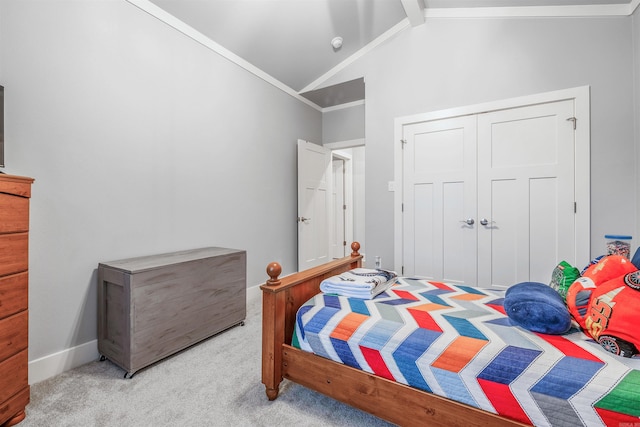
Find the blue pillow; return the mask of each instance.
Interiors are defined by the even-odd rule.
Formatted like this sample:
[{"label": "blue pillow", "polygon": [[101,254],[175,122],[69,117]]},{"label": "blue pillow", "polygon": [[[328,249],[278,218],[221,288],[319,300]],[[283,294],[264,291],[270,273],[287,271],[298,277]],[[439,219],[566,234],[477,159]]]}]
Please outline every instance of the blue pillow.
[{"label": "blue pillow", "polygon": [[571,316],[560,295],[555,290],[544,284],[535,282],[523,282],[512,286],[506,291],[504,302],[504,309],[511,323],[531,331],[547,334],[565,334],[571,327]]}]

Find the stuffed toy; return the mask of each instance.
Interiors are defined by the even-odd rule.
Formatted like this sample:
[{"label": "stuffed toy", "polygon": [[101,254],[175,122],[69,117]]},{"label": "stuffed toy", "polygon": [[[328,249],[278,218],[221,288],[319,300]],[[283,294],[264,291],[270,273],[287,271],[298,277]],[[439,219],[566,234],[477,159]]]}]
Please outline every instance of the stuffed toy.
[{"label": "stuffed toy", "polygon": [[637,353],[640,348],[640,335],[637,331],[640,320],[640,273],[634,264],[625,257],[617,255],[611,255],[602,258],[598,263],[588,267],[583,276],[574,282],[570,287],[567,293],[566,302],[570,313],[584,331],[610,352],[626,357],[630,357]]},{"label": "stuffed toy", "polygon": [[552,277],[549,286],[560,294],[563,301],[566,299],[566,293],[571,285],[581,274],[579,270],[565,261],[561,261],[555,268],[552,273]]},{"label": "stuffed toy", "polygon": [[560,294],[546,284],[534,282],[523,282],[512,286],[506,290],[503,306],[511,323],[531,331],[547,334],[564,334],[571,328],[571,316]]},{"label": "stuffed toy", "polygon": [[629,259],[619,255],[610,255],[602,258],[595,264],[590,265],[581,276],[590,279],[597,285],[613,279],[618,278],[637,269]]},{"label": "stuffed toy", "polygon": [[580,273],[580,276],[584,275],[584,274],[588,268],[595,264],[596,264],[606,255],[600,255],[590,261],[590,263],[584,267]]}]

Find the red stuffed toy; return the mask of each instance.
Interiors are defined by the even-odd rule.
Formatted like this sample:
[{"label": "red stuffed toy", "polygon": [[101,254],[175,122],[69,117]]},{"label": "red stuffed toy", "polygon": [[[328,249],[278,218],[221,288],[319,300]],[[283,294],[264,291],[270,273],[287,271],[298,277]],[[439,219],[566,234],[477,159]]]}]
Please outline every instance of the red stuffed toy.
[{"label": "red stuffed toy", "polygon": [[590,266],[584,273],[582,277],[577,280],[568,288],[566,303],[571,314],[585,332],[591,336],[607,350],[613,353],[629,358],[640,351],[640,334],[637,329],[640,322],[640,272],[627,258],[617,255],[611,255],[604,258],[596,264]]}]

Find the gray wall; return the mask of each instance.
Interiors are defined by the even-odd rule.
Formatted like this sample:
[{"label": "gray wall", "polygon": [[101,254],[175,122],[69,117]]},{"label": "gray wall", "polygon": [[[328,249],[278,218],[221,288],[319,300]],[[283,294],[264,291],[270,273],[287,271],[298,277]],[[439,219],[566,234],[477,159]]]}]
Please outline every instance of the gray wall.
[{"label": "gray wall", "polygon": [[34,177],[30,245],[30,361],[96,339],[96,270],[98,262],[198,247],[217,246],[245,249],[248,254],[248,287],[265,282],[265,266],[273,259],[282,263],[287,273],[296,267],[296,138],[322,141],[321,113],[255,77],[123,0],[66,1],[2,0],[0,7],[0,60],[3,65],[0,81],[6,88],[6,172]]},{"label": "gray wall", "polygon": [[323,113],[323,123],[322,127],[323,131],[323,144],[360,139],[365,138],[365,104],[327,111]]},{"label": "gray wall", "polygon": [[604,251],[604,234],[608,232],[631,234],[636,230],[636,168],[637,158],[634,141],[633,56],[631,17],[609,17],[605,18],[571,18],[427,19],[424,25],[404,31],[352,64],[325,84],[332,84],[364,76],[367,85],[366,110],[366,167],[367,171],[366,202],[366,218],[367,254],[382,255],[384,259],[393,259],[393,193],[388,191],[387,182],[394,180],[394,118],[402,116],[569,88],[590,85],[591,91],[591,255],[598,255]]}]

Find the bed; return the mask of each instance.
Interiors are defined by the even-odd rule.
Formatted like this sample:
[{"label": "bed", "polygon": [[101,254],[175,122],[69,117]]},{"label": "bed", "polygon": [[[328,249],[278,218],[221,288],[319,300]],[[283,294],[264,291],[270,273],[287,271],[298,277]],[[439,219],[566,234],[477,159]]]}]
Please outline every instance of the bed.
[{"label": "bed", "polygon": [[[509,325],[503,309],[501,292],[401,277],[391,289],[366,303],[319,292],[321,280],[363,265],[358,243],[353,243],[351,256],[281,278],[281,265],[272,262],[267,268],[269,280],[263,285],[262,378],[269,400],[277,398],[283,377],[398,425],[595,425],[640,426],[640,358],[624,358],[608,353],[578,330],[559,336],[537,334]],[[354,331],[367,330],[372,323],[382,324],[386,331],[368,335]],[[411,352],[418,356],[419,362],[407,360]],[[392,355],[393,349],[405,353]],[[453,352],[462,349],[462,356]],[[382,310],[367,310],[375,306]]]}]

